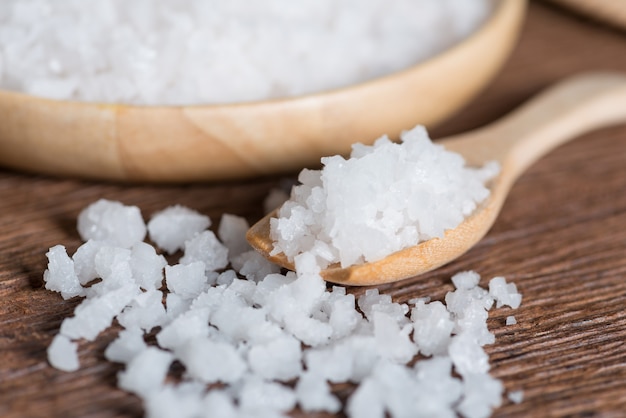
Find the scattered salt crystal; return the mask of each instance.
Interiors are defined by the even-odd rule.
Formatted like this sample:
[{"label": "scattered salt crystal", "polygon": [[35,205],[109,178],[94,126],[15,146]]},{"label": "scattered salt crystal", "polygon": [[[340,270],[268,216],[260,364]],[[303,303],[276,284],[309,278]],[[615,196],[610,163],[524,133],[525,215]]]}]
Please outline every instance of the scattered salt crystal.
[{"label": "scattered salt crystal", "polygon": [[119,202],[104,199],[100,199],[86,208],[79,214],[77,226],[79,234],[84,241],[91,239],[99,241],[104,241],[110,245],[119,246],[123,248],[130,248],[133,244],[143,241],[146,235],[146,226],[138,207],[134,206],[126,206]]},{"label": "scattered salt crystal", "polygon": [[125,327],[130,327],[137,326],[149,333],[154,328],[160,327],[167,322],[167,316],[165,308],[162,302],[163,298],[163,292],[153,289],[148,291],[138,294],[132,301],[117,317],[118,322]]},{"label": "scattered salt crystal", "polygon": [[496,301],[496,305],[498,308],[504,305],[507,305],[514,309],[518,308],[520,306],[522,297],[520,293],[518,293],[516,285],[513,283],[507,283],[504,277],[494,277],[489,283],[489,292]]},{"label": "scattered salt crystal", "polygon": [[67,318],[62,322],[60,333],[72,339],[76,339],[83,338],[90,341],[94,340],[98,334],[110,326],[114,318],[121,313],[125,306],[129,305],[136,295],[140,292],[139,288],[132,285],[127,285],[110,291],[104,295],[83,300],[76,308],[73,317]]},{"label": "scattered salt crystal", "polygon": [[510,315],[512,316],[507,316],[506,321],[506,325],[513,325],[517,324],[517,322],[515,316]]},{"label": "scattered salt crystal", "polygon": [[100,241],[89,240],[81,245],[72,256],[72,260],[74,261],[74,268],[79,280],[82,285],[86,285],[93,280],[99,277],[95,267],[95,257],[97,252],[106,244]]},{"label": "scattered salt crystal", "polygon": [[179,295],[185,299],[192,299],[198,296],[205,288],[207,284],[206,270],[204,262],[200,261],[196,261],[188,264],[179,264],[165,267],[165,274],[168,291]]},{"label": "scattered salt crystal", "polygon": [[518,391],[513,391],[508,393],[507,396],[510,401],[516,404],[518,404],[522,402],[524,397],[524,392],[521,390],[516,390]]},{"label": "scattered salt crystal", "polygon": [[425,355],[434,355],[445,354],[450,341],[451,335],[454,328],[454,322],[450,314],[444,305],[440,301],[435,301],[427,304],[420,300],[411,311],[411,318],[414,324],[413,338],[418,347],[420,352]]},{"label": "scattered salt crystal", "polygon": [[284,381],[296,378],[301,374],[302,368],[302,354],[300,341],[289,335],[285,335],[263,344],[253,346],[248,353],[248,360],[251,370],[263,378]]},{"label": "scattered salt crystal", "polygon": [[61,293],[63,298],[67,299],[85,294],[74,268],[74,262],[67,254],[65,247],[61,245],[57,245],[50,248],[46,255],[48,259],[48,267],[45,271],[43,276],[46,289]]},{"label": "scattered salt crystal", "polygon": [[153,347],[148,347],[134,356],[127,365],[125,370],[121,371],[118,375],[118,384],[121,388],[141,396],[146,396],[152,392],[159,389],[164,381],[173,359],[172,354],[166,351]]},{"label": "scattered salt crystal", "polygon": [[160,248],[171,254],[183,249],[185,242],[201,232],[207,229],[211,224],[209,217],[202,215],[196,211],[180,205],[174,205],[154,214],[149,221],[147,226],[150,239]]},{"label": "scattered salt crystal", "polygon": [[374,333],[380,355],[386,358],[399,363],[406,363],[412,359],[419,349],[409,338],[409,334],[412,330],[411,325],[401,328],[395,319],[391,316],[383,312],[375,312],[373,317]]},{"label": "scattered salt crystal", "polygon": [[206,271],[213,271],[225,268],[228,264],[228,250],[217,238],[213,232],[207,230],[196,235],[184,243],[184,256],[180,258],[180,264],[189,264],[198,261],[202,261],[205,265]]},{"label": "scattered salt crystal", "polygon": [[217,342],[205,337],[200,337],[189,340],[176,350],[178,359],[185,365],[188,374],[192,377],[206,383],[215,383],[220,382],[227,383],[231,383],[235,382],[242,377],[247,368],[246,363],[234,346],[225,342]]},{"label": "scattered salt crystal", "polygon": [[486,374],[490,367],[487,355],[471,333],[464,333],[453,336],[448,349],[448,353],[452,361],[457,372],[464,377],[471,374]]},{"label": "scattered salt crystal", "polygon": [[351,418],[385,418],[385,410],[383,402],[381,398],[381,392],[379,386],[375,380],[366,380],[360,384],[352,395],[348,400],[346,408],[347,415]]},{"label": "scattered salt crystal", "polygon": [[303,411],[308,412],[314,412],[323,411],[331,413],[337,413],[341,408],[341,403],[336,397],[331,394],[329,386],[325,379],[320,377],[313,373],[305,373],[300,376],[296,385],[295,391],[298,403]]},{"label": "scattered salt crystal", "polygon": [[465,418],[484,418],[490,416],[493,409],[501,405],[503,389],[502,383],[498,380],[485,373],[471,373],[463,376],[464,380],[464,396],[458,406],[458,410]]},{"label": "scattered salt crystal", "polygon": [[281,384],[264,380],[257,377],[249,377],[245,381],[239,395],[239,402],[244,416],[269,416],[282,412],[286,412],[294,408],[296,403],[296,397],[293,390]]},{"label": "scattered salt crystal", "polygon": [[[408,304],[399,303],[371,288],[357,299],[343,287],[333,286],[331,292],[319,274],[321,252],[316,250],[295,256],[297,272],[254,274],[249,262],[250,272],[244,280],[234,268],[225,270],[227,249],[210,231],[201,232],[186,242],[186,263],[168,265],[152,246],[142,242],[126,247],[103,241],[88,240],[70,259],[62,247],[51,251],[62,267],[48,270],[69,272],[72,283],[88,285],[81,294],[86,298],[75,310],[74,316],[63,320],[61,331],[48,350],[51,365],[71,371],[78,367],[75,338],[92,340],[115,320],[124,328],[105,351],[105,358],[127,366],[118,376],[118,386],[142,397],[147,417],[202,416],[206,411],[226,417],[282,417],[298,404],[303,411],[339,412],[343,404],[331,393],[328,383],[354,382],[359,385],[343,407],[349,417],[408,417],[431,416],[452,417],[458,414],[471,418],[487,416],[502,402],[503,384],[489,375],[489,359],[482,346],[495,340],[486,323],[493,302],[517,304],[518,291],[500,278],[491,279],[489,292],[479,286],[480,277],[474,272],[461,272],[452,278],[456,290],[446,293],[445,304],[425,297],[412,299]],[[166,384],[171,363],[177,361],[185,368],[182,383]],[[319,179],[311,170],[300,176],[314,186]],[[157,328],[156,341],[147,342],[143,334]],[[432,357],[409,366],[417,353]],[[222,258],[208,267],[200,260]],[[159,290],[164,276],[167,293]],[[368,149],[356,147],[358,152],[368,156]],[[278,382],[295,383],[295,390]],[[206,388],[216,383],[224,389]],[[236,258],[246,260],[246,251]]]},{"label": "scattered salt crystal", "polygon": [[127,328],[121,331],[118,336],[106,349],[104,354],[108,361],[123,363],[128,363],[138,354],[144,351],[148,347],[144,339],[142,330],[138,327],[134,327],[130,328]]},{"label": "scattered salt crystal", "polygon": [[77,352],[77,343],[71,342],[69,338],[61,334],[57,334],[54,338],[47,350],[48,360],[52,366],[60,370],[68,372],[75,371],[80,368]]},{"label": "scattered salt crystal", "polygon": [[166,260],[162,255],[158,255],[154,247],[144,242],[134,244],[131,250],[131,254],[129,262],[133,278],[140,286],[143,290],[157,289],[161,289],[163,278],[163,270],[167,264]]}]

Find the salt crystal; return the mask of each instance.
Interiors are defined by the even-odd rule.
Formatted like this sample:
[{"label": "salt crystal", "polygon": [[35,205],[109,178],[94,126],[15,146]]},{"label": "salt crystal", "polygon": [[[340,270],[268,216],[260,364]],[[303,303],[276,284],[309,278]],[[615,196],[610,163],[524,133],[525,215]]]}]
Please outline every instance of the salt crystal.
[{"label": "salt crystal", "polygon": [[93,280],[99,277],[95,267],[95,257],[100,248],[106,245],[105,243],[100,241],[88,240],[79,247],[73,255],[72,259],[74,262],[74,268],[79,280],[82,285],[86,285]]},{"label": "salt crystal", "polygon": [[207,278],[205,274],[206,268],[204,262],[200,261],[196,261],[188,264],[181,264],[165,267],[165,274],[167,286],[169,291],[179,295],[185,299],[192,299],[198,296],[207,287]]},{"label": "salt crystal", "polygon": [[180,360],[185,366],[188,374],[192,377],[206,383],[215,383],[219,382],[232,383],[236,381],[242,377],[247,368],[245,361],[231,344],[213,341],[207,338],[200,337],[189,340],[177,349],[177,355]]},{"label": "salt crystal", "polygon": [[153,289],[148,291],[138,294],[132,301],[117,317],[118,322],[125,327],[138,327],[148,332],[155,328],[160,327],[167,322],[167,316],[165,308],[162,302],[163,298],[163,292]]},{"label": "salt crystal", "polygon": [[106,347],[104,354],[108,361],[123,363],[128,363],[138,354],[144,351],[147,347],[143,337],[143,331],[138,327],[133,327],[122,330],[114,341]]},{"label": "salt crystal", "polygon": [[184,243],[184,255],[180,260],[180,264],[189,264],[198,261],[202,261],[205,265],[206,271],[213,271],[222,269],[226,267],[228,263],[228,249],[220,242],[212,231],[205,231],[198,234]]},{"label": "salt crystal", "polygon": [[172,361],[172,354],[154,347],[149,347],[134,356],[127,365],[125,370],[121,371],[118,375],[118,385],[123,389],[142,396],[146,396],[150,393],[160,388],[164,383],[165,378]]},{"label": "salt crystal", "polygon": [[135,206],[126,206],[119,202],[104,199],[100,199],[86,208],[79,214],[77,227],[81,238],[85,241],[91,239],[99,241],[104,241],[111,245],[129,248],[134,244],[142,241],[146,235],[146,227],[141,214],[139,208]]},{"label": "salt crystal", "polygon": [[68,372],[79,370],[79,362],[77,352],[77,345],[75,342],[71,342],[66,336],[59,334],[54,337],[54,338],[47,350],[48,360],[52,366],[60,370]]},{"label": "salt crystal", "polygon": [[248,360],[251,370],[263,378],[276,380],[285,381],[298,377],[302,370],[302,358],[301,343],[291,336],[285,335],[263,344],[253,346],[248,353]]},{"label": "salt crystal", "polygon": [[145,242],[135,243],[131,249],[130,259],[129,262],[133,278],[144,290],[157,289],[161,289],[163,278],[163,270],[168,263],[163,256],[157,254],[155,248]]},{"label": "salt crystal", "polygon": [[270,382],[254,377],[249,377],[244,383],[239,394],[239,402],[244,416],[250,416],[250,414],[263,416],[278,412],[286,412],[294,408],[296,403],[296,397],[293,391],[288,387],[274,382]]},{"label": "salt crystal", "polygon": [[151,240],[160,248],[171,254],[183,249],[185,242],[206,229],[212,224],[208,216],[203,215],[192,209],[179,205],[175,205],[158,212],[153,215],[147,225],[149,235]]},{"label": "salt crystal", "polygon": [[485,418],[491,415],[492,410],[501,405],[503,389],[502,383],[498,380],[485,373],[471,373],[463,376],[464,380],[464,396],[458,407],[459,412],[466,418]]},{"label": "salt crystal", "polygon": [[46,289],[55,291],[60,293],[64,299],[67,299],[84,294],[84,290],[74,269],[74,262],[67,254],[65,247],[61,245],[57,245],[50,248],[46,255],[48,259],[48,267],[45,271],[43,277]]},{"label": "salt crystal", "polygon": [[505,322],[507,326],[512,325],[518,324],[517,323],[515,316],[510,315],[512,316],[506,316],[506,322]]},{"label": "salt crystal", "polygon": [[524,397],[524,392],[521,390],[516,390],[518,391],[513,391],[508,393],[507,396],[510,401],[516,404],[518,404],[522,402]]},{"label": "salt crystal", "polygon": [[454,324],[450,314],[441,302],[437,301],[430,303],[418,302],[411,312],[411,318],[414,323],[413,330],[413,338],[418,347],[420,352],[425,355],[431,355],[444,354],[449,344]]},{"label": "salt crystal", "polygon": [[114,318],[122,311],[125,306],[129,305],[135,296],[139,294],[139,288],[132,285],[126,285],[110,291],[104,295],[83,300],[75,309],[73,317],[66,318],[61,325],[61,334],[73,339],[83,338],[88,340],[93,341],[99,333],[103,331],[110,326]]},{"label": "salt crystal", "polygon": [[513,283],[506,283],[505,277],[494,277],[489,283],[489,292],[496,301],[496,306],[499,307],[507,305],[514,309],[520,307],[522,295],[518,293],[516,285]]},{"label": "salt crystal", "polygon": [[312,412],[323,411],[331,413],[337,413],[341,408],[341,403],[336,397],[331,394],[329,385],[324,379],[313,373],[305,373],[300,376],[296,385],[295,391],[298,403],[303,411],[308,412]]}]

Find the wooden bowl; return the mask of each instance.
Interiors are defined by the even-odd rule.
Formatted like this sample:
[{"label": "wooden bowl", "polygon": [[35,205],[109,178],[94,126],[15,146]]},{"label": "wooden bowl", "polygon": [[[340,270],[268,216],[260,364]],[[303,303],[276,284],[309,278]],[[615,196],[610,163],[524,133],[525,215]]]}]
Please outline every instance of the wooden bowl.
[{"label": "wooden bowl", "polygon": [[462,42],[433,58],[406,70],[350,87],[287,99],[224,105],[176,106],[139,106],[50,100],[13,92],[0,91],[0,164],[18,170],[55,175],[105,180],[141,182],[184,182],[242,178],[292,171],[317,166],[321,156],[348,153],[354,142],[371,142],[383,134],[395,137],[403,130],[418,124],[432,126],[448,116],[470,100],[491,80],[514,46],[525,12],[524,0],[500,0],[491,16],[480,29]]}]

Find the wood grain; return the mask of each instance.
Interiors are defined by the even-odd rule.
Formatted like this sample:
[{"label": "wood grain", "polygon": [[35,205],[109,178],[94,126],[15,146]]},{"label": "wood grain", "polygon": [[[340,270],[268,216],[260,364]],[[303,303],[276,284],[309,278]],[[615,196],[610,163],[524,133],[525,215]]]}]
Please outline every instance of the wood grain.
[{"label": "wood grain", "polygon": [[[449,277],[458,270],[474,269],[483,276],[483,285],[492,277],[500,274],[515,282],[523,294],[522,306],[516,311],[501,309],[492,311],[488,325],[496,333],[496,343],[488,347],[493,374],[502,380],[507,390],[524,390],[524,401],[518,405],[505,400],[494,417],[624,417],[626,409],[626,192],[626,125],[590,133],[557,149],[531,167],[515,184],[493,228],[476,247],[455,262],[423,276],[379,287],[401,302],[420,295],[441,299],[451,287]],[[50,246],[61,243],[73,252],[80,243],[75,227],[76,216],[83,207],[102,196],[140,206],[145,216],[174,203],[184,204],[209,214],[216,223],[222,213],[236,213],[254,221],[260,217],[265,193],[281,182],[281,178],[261,178],[253,181],[173,186],[122,185],[59,179],[0,170],[0,417],[140,417],[143,411],[137,398],[115,389],[115,376],[119,369],[103,360],[103,349],[116,333],[110,329],[92,343],[81,342],[78,349],[83,368],[75,373],[64,373],[48,367],[45,351],[64,317],[70,315],[77,301],[65,301],[42,287],[42,274],[46,266],[45,253]],[[500,75],[475,103],[433,132],[438,138],[489,123],[563,76],[590,70],[614,70],[626,72],[626,39],[622,33],[542,3],[532,3],[519,46]],[[513,313],[518,324],[504,327],[505,317]],[[336,388],[343,397],[352,389],[344,386]],[[349,289],[358,295],[365,289]],[[296,411],[293,416],[306,416]]]}]

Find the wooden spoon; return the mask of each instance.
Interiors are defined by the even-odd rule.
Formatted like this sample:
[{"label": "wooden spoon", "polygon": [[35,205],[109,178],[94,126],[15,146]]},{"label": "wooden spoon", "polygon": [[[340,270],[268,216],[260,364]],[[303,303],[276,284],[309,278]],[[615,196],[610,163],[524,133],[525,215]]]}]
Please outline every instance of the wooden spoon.
[{"label": "wooden spoon", "polygon": [[[574,77],[558,84],[530,101],[504,118],[485,127],[440,141],[447,149],[462,154],[469,165],[478,166],[495,159],[501,164],[501,172],[489,185],[492,194],[476,210],[457,227],[446,231],[443,238],[432,239],[394,253],[381,260],[344,268],[334,265],[321,272],[326,281],[347,285],[374,285],[392,282],[421,274],[441,266],[461,256],[482,238],[492,226],[514,181],[535,161],[559,145],[585,132],[598,128],[626,121],[626,75],[610,73],[594,73]],[[270,218],[276,216],[276,211],[262,219],[248,231],[247,238],[250,244],[269,260],[289,269],[295,268],[283,254],[269,256],[273,244],[269,234]]]}]

